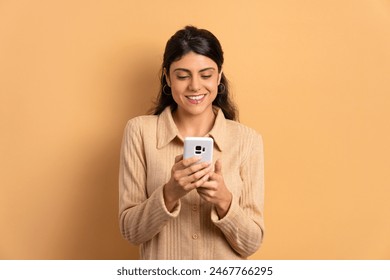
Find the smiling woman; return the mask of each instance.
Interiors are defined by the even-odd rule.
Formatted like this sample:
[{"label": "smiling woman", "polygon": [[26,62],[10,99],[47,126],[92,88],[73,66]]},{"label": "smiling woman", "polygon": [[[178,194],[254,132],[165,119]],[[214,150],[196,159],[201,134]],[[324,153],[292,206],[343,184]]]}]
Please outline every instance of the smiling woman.
[{"label": "smiling woman", "polygon": [[[132,243],[140,246],[141,259],[244,259],[256,252],[262,243],[264,230],[263,215],[263,149],[261,136],[255,131],[236,122],[236,108],[230,99],[228,83],[222,70],[223,54],[221,46],[217,38],[209,31],[192,27],[187,27],[171,37],[166,46],[162,68],[161,86],[157,104],[153,115],[137,117],[129,121],[126,127],[122,144],[119,188],[120,192],[119,219],[122,236]],[[203,162],[197,157],[183,159],[183,141],[185,137],[205,137],[212,137],[214,141],[213,153],[215,157],[211,163]]]},{"label": "smiling woman", "polygon": [[[211,79],[213,75],[218,75],[218,83],[214,87],[218,86],[218,94],[213,101],[213,105],[217,106],[222,109],[224,114],[227,119],[236,120],[239,118],[235,104],[231,100],[228,81],[222,70],[222,66],[224,62],[223,51],[220,43],[216,37],[210,32],[206,30],[196,28],[188,25],[186,28],[173,35],[167,43],[165,50],[162,67],[163,71],[161,78],[161,85],[158,99],[156,107],[153,113],[158,116],[169,105],[173,111],[178,107],[171,95],[169,77],[173,71],[178,79],[187,79],[192,78],[191,73],[196,76],[203,73],[202,78],[207,79],[208,75]],[[176,65],[177,69],[171,70],[178,61],[184,59],[180,62],[186,66],[190,65],[191,69],[184,68],[180,69],[180,65]],[[194,60],[197,55],[199,65],[188,64],[189,60]],[[201,64],[205,65],[210,64],[206,68],[202,69]],[[197,72],[193,69],[196,65],[199,68]],[[193,79],[192,82],[198,82]]]},{"label": "smiling woman", "polygon": [[182,136],[184,137],[196,134],[195,136],[203,136],[211,129],[214,113],[212,109],[212,104],[216,97],[222,74],[217,65],[213,60],[203,55],[197,54],[193,52],[189,52],[183,56],[180,60],[173,62],[170,68],[169,74],[164,70],[168,86],[171,87],[172,97],[174,101],[177,105],[177,109],[173,112],[173,116],[177,124],[187,116],[204,114],[205,123],[207,119],[210,123],[205,127],[203,131],[184,131],[186,127],[182,126]]}]

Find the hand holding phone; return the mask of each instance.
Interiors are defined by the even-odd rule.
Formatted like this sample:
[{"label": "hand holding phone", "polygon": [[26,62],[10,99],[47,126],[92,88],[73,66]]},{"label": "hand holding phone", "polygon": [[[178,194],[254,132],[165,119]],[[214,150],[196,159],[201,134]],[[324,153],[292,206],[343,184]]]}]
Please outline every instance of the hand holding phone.
[{"label": "hand holding phone", "polygon": [[[203,185],[209,178],[209,174],[213,169],[212,163],[213,153],[213,139],[209,137],[186,137],[184,141],[184,151],[183,155],[177,156],[175,159],[175,163],[172,168],[170,181],[164,186],[164,200],[168,211],[172,211],[178,200],[190,191]],[[198,160],[194,157],[201,158]]]}]

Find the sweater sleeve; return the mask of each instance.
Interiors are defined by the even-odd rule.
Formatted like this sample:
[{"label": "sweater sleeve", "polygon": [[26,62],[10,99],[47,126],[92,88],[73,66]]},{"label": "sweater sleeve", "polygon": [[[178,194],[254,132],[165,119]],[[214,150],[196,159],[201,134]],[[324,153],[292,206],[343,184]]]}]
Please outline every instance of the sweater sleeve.
[{"label": "sweater sleeve", "polygon": [[213,222],[223,233],[231,246],[237,253],[244,257],[248,257],[257,251],[262,243],[264,231],[263,213],[264,197],[264,174],[263,143],[260,134],[254,133],[253,137],[249,138],[247,157],[244,160],[240,171],[242,180],[244,185],[240,197],[233,196],[232,202],[228,212],[225,217],[219,219],[215,209],[212,211],[211,216]]},{"label": "sweater sleeve", "polygon": [[168,221],[174,218],[179,214],[180,208],[180,202],[171,213],[166,208],[163,196],[163,186],[159,186],[153,193],[148,196],[146,189],[146,164],[142,133],[142,124],[140,118],[136,118],[129,121],[126,126],[122,142],[120,158],[119,185],[119,223],[122,236],[132,244],[137,245],[145,242],[153,238],[166,225]]}]

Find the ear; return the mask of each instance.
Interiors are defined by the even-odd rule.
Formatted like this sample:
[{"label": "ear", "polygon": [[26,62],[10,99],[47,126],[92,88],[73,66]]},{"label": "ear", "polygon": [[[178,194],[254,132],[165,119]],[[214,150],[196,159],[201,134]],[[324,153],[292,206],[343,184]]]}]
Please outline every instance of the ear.
[{"label": "ear", "polygon": [[223,73],[222,68],[218,76],[218,86],[221,82],[222,74]]},{"label": "ear", "polygon": [[169,77],[169,73],[168,75],[167,70],[164,66],[163,73],[164,75],[166,80],[169,87],[171,86],[170,78]]}]

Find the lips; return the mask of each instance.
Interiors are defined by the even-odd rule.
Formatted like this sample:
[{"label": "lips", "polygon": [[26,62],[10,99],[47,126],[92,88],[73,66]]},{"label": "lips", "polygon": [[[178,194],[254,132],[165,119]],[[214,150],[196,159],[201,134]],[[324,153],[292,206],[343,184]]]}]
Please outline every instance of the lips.
[{"label": "lips", "polygon": [[201,95],[196,95],[186,96],[186,97],[192,105],[193,104],[197,104],[201,103],[204,99],[206,95],[207,94],[203,94]]}]

